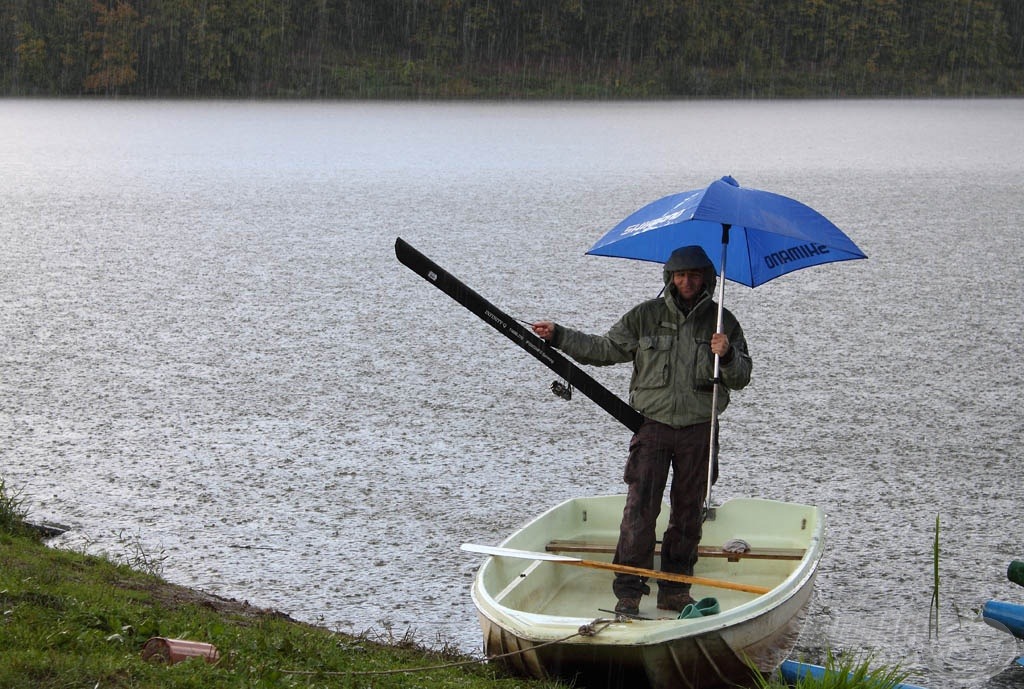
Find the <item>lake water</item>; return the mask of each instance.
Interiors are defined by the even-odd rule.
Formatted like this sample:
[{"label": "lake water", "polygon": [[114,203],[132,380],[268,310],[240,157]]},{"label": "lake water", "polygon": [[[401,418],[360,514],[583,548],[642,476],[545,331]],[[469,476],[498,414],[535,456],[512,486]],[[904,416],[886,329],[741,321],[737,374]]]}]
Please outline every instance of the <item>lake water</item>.
[{"label": "lake water", "polygon": [[[1021,480],[1024,247],[1024,100],[460,104],[5,101],[0,112],[0,476],[25,499],[33,519],[72,526],[60,545],[124,557],[141,547],[170,580],[351,632],[412,633],[427,644],[443,640],[477,653],[481,640],[468,590],[479,558],[458,550],[461,542],[497,543],[519,524],[568,497],[619,492],[629,432],[580,394],[569,403],[550,394],[551,373],[396,261],[392,246],[399,235],[504,309],[525,320],[547,318],[601,333],[630,307],[660,289],[660,267],[583,255],[597,238],[638,206],[731,173],[741,184],[790,195],[822,211],[855,240],[870,258],[786,275],[755,290],[729,283],[725,301],[745,326],[754,362],[754,378],[722,418],[722,475],[712,499],[753,496],[818,504],[828,513],[828,544],[799,653],[819,663],[826,649],[872,652],[879,661],[901,663],[929,688],[1022,686],[1024,669],[1009,665],[1024,648],[977,617],[986,599],[1024,602],[1024,590],[1005,580],[1009,561],[1024,558],[1024,484]],[[940,635],[928,636],[936,518],[941,523]],[[608,388],[625,396],[629,366],[591,370]]]}]

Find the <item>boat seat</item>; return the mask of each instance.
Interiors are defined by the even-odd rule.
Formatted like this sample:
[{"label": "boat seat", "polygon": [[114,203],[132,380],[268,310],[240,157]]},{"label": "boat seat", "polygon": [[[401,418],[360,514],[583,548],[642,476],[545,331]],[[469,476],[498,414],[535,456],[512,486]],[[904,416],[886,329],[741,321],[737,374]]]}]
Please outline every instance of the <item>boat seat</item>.
[{"label": "boat seat", "polygon": [[[725,558],[732,563],[744,559],[801,560],[805,554],[805,550],[801,548],[752,548],[745,552],[734,552],[724,550],[720,547],[701,545],[698,549],[698,557],[712,557]],[[568,539],[557,539],[549,542],[546,546],[547,552],[613,554],[616,547],[615,543],[602,543]],[[655,549],[655,554],[660,555],[660,542]]]}]

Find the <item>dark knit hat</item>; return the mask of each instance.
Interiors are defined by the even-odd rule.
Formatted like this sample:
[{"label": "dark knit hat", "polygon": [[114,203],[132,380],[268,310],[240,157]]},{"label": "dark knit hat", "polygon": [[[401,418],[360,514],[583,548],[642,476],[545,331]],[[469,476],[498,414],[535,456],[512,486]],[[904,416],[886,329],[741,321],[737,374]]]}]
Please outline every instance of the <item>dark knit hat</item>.
[{"label": "dark knit hat", "polygon": [[691,245],[678,248],[673,251],[668,260],[664,265],[663,276],[666,287],[670,284],[674,272],[684,270],[702,270],[705,288],[709,294],[714,292],[717,282],[717,275],[714,265],[700,245]]},{"label": "dark knit hat", "polygon": [[670,273],[685,270],[703,270],[709,268],[713,269],[713,265],[702,247],[698,245],[691,245],[678,248],[673,251],[668,260],[664,266],[665,271]]}]

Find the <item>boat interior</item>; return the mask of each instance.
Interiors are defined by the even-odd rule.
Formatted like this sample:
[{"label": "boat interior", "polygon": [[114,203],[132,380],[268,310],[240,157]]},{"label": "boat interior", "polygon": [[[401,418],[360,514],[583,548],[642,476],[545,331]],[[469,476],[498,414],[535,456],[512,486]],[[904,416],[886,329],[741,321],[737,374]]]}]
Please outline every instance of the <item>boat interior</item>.
[{"label": "boat interior", "polygon": [[[723,504],[706,523],[694,576],[728,583],[773,588],[796,571],[819,530],[817,509],[805,506],[757,500],[739,500]],[[503,557],[490,558],[482,575],[485,586],[497,605],[521,612],[562,617],[594,618],[611,615],[616,601],[610,586],[615,572],[579,564]],[[574,499],[551,510],[508,539],[503,547],[565,555],[588,562],[612,562],[623,496]],[[759,594],[696,583],[690,590],[695,600],[713,596],[723,613],[756,599]],[[676,619],[677,613],[656,609],[657,581],[648,580],[652,593],[641,600],[640,616],[649,619]],[[746,545],[743,553],[729,550]],[[656,551],[654,569],[660,565]],[[659,523],[659,534],[666,524]]]}]

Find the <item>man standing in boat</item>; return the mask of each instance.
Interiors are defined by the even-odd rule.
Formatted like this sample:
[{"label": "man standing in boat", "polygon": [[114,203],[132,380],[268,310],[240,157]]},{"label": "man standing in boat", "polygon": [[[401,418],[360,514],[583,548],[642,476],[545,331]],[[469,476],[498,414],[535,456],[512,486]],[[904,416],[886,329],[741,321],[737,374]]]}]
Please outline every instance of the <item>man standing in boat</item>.
[{"label": "man standing in boat", "polygon": [[[653,568],[657,522],[670,467],[672,471],[669,525],[662,538],[661,571],[693,575],[702,529],[702,510],[707,488],[707,463],[710,456],[714,355],[720,356],[719,414],[728,406],[729,391],[745,387],[750,380],[751,362],[740,323],[727,309],[723,314],[723,333],[717,333],[717,305],[712,298],[717,278],[714,266],[700,246],[686,246],[675,250],[664,266],[665,294],[630,309],[604,336],[586,334],[545,320],[532,325],[534,333],[583,364],[600,365],[634,362],[628,402],[645,417],[641,428],[631,439],[624,477],[628,489],[614,563],[649,569]],[[617,573],[612,589],[618,600],[615,612],[638,616],[640,599],[651,592],[643,577]],[[661,609],[679,611],[693,601],[688,584],[659,580],[657,606]]]}]

